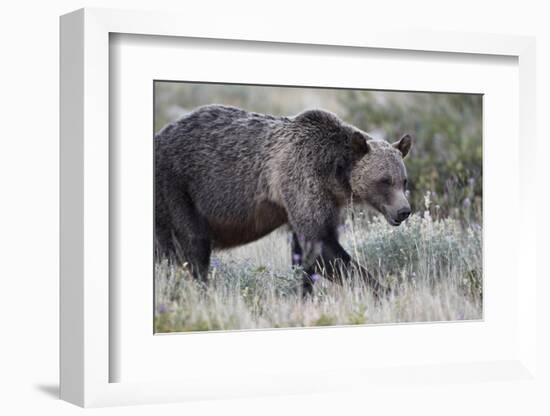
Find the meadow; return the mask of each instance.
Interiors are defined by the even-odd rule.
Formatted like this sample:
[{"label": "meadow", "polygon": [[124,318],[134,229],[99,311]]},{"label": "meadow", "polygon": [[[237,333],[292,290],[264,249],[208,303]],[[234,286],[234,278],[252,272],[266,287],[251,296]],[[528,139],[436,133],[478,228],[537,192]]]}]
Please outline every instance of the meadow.
[{"label": "meadow", "polygon": [[204,285],[193,280],[185,267],[170,266],[165,260],[157,261],[155,268],[155,291],[156,297],[155,332],[175,332],[371,324],[482,319],[482,229],[478,221],[437,217],[438,208],[430,205],[428,193],[425,210],[415,214],[399,227],[391,227],[383,218],[355,208],[348,213],[341,230],[341,242],[352,256],[391,289],[389,295],[377,299],[356,275],[351,274],[343,286],[321,279],[315,283],[314,296],[303,299],[300,293],[301,269],[291,266],[289,234],[284,228],[254,243],[231,250],[214,253],[208,285]]}]

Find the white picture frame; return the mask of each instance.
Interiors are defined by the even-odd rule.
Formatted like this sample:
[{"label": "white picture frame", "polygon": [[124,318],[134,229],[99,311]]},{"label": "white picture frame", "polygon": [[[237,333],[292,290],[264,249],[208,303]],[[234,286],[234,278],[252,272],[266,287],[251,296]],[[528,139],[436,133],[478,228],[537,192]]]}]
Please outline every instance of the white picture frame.
[{"label": "white picture frame", "polygon": [[[529,178],[534,175],[535,105],[535,40],[528,37],[455,33],[406,32],[377,30],[345,31],[329,35],[321,29],[304,32],[290,28],[282,32],[277,25],[241,27],[237,33],[230,23],[208,26],[199,20],[187,19],[172,13],[127,11],[100,9],[83,9],[61,17],[61,331],[60,348],[61,398],[81,406],[98,406],[192,400],[202,398],[237,397],[286,393],[290,394],[357,389],[411,378],[428,383],[432,379],[478,383],[486,378],[536,382],[536,319],[535,218],[526,215],[536,193]],[[109,36],[115,33],[257,42],[275,42],[281,45],[292,44],[432,52],[442,54],[496,55],[516,58],[519,70],[518,141],[517,145],[519,181],[517,213],[517,264],[513,264],[515,276],[521,271],[513,315],[517,322],[516,346],[497,360],[475,360],[459,363],[441,361],[440,365],[418,361],[413,369],[381,367],[334,368],[317,373],[307,369],[266,374],[255,379],[235,381],[235,374],[223,372],[213,379],[212,374],[198,375],[176,381],[112,382],[111,366],[120,358],[111,347],[110,313],[114,308],[109,278],[113,262],[109,255],[110,222],[109,199],[111,161],[109,156],[110,114]],[[337,333],[330,329],[317,333],[326,338],[335,337]],[[242,333],[232,333],[231,337],[238,343]],[[468,330],[456,327],[452,331]]]}]

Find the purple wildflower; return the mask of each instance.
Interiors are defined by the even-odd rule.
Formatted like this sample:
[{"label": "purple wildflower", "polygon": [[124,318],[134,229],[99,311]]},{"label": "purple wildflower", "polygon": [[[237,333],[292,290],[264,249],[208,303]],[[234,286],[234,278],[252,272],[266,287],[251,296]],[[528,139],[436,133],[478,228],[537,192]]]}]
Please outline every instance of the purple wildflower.
[{"label": "purple wildflower", "polygon": [[311,278],[313,282],[317,282],[321,277],[319,274],[315,273],[311,275]]},{"label": "purple wildflower", "polygon": [[167,312],[166,306],[164,304],[160,304],[158,310],[160,314],[163,314]]},{"label": "purple wildflower", "polygon": [[297,254],[293,254],[292,258],[294,262],[298,263],[299,262],[301,261],[301,255]]}]

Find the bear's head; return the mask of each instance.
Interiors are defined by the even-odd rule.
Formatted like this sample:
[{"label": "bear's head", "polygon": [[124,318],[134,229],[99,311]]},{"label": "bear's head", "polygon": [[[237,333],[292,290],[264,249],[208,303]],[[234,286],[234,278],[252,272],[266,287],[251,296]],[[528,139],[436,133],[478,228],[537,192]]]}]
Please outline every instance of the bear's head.
[{"label": "bear's head", "polygon": [[382,140],[367,139],[362,132],[355,132],[352,137],[352,146],[354,153],[360,155],[360,159],[356,161],[351,170],[350,182],[353,198],[361,202],[365,202],[384,215],[387,220],[391,225],[397,226],[410,216],[411,210],[409,203],[406,197],[407,179],[406,169],[403,160],[409,152],[412,145],[412,139],[410,135],[405,135],[395,143],[390,144]]}]

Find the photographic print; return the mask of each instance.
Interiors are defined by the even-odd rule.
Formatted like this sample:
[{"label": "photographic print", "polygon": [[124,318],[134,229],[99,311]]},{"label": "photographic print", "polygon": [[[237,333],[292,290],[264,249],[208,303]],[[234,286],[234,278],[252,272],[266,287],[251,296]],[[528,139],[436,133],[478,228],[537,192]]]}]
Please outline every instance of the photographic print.
[{"label": "photographic print", "polygon": [[155,222],[154,279],[155,333],[183,332],[475,320],[482,318],[483,285],[482,280],[482,94],[396,91],[154,81],[154,200]]}]

